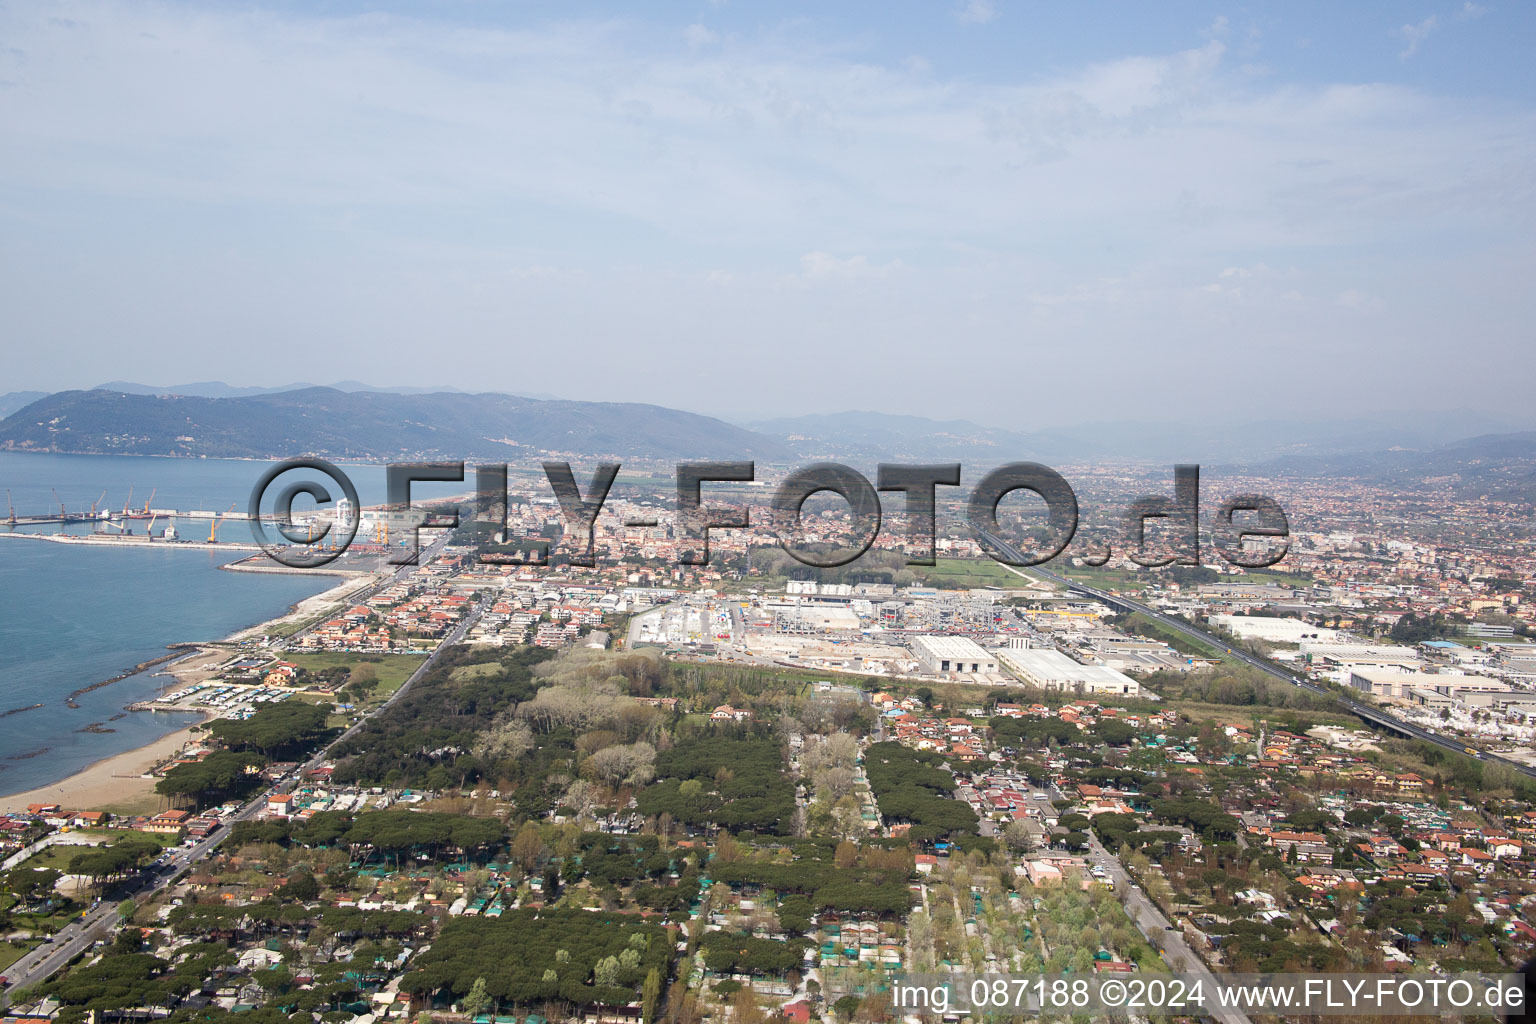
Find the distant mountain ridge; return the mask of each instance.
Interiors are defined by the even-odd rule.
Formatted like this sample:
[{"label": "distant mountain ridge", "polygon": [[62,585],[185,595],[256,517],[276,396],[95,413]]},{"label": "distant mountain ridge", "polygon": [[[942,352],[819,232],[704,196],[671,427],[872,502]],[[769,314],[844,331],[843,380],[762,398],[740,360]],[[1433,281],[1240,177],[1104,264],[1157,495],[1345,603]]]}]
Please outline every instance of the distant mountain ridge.
[{"label": "distant mountain ridge", "polygon": [[14,412],[38,400],[47,396],[48,392],[30,391],[19,391],[0,394],[0,420]]},{"label": "distant mountain ridge", "polygon": [[1280,458],[1244,467],[1250,472],[1267,476],[1303,479],[1351,478],[1369,484],[1403,490],[1449,491],[1461,497],[1528,502],[1536,501],[1536,431],[1519,431],[1466,438],[1429,449],[1394,448],[1382,451],[1348,453],[1326,456],[1307,455]]},{"label": "distant mountain ridge", "polygon": [[935,420],[919,416],[863,411],[848,411],[779,418],[745,424],[750,428],[782,440],[804,457],[877,458],[951,460],[970,458],[1004,460],[1092,455],[1094,446],[1057,433],[1027,433],[984,427],[968,420]]},{"label": "distant mountain ridge", "polygon": [[221,398],[98,390],[62,392],[39,399],[0,421],[0,448],[23,451],[209,457],[266,458],[309,454],[338,458],[398,460],[416,458],[510,460],[544,454],[603,455],[669,459],[749,459],[789,462],[794,454],[780,442],[709,417],[645,404],[540,400],[500,394],[435,393],[416,395],[313,387],[268,394]]},{"label": "distant mountain ridge", "polygon": [[1513,426],[1471,409],[1376,418],[1178,422],[1119,421],[1028,431],[1012,431],[982,426],[968,420],[935,420],[918,416],[856,411],[788,417],[745,423],[748,428],[779,438],[803,456],[902,457],[933,459],[1114,459],[1243,463],[1297,456],[1332,456],[1401,448],[1428,450],[1476,435],[1495,435],[1510,431]]},{"label": "distant mountain ridge", "polygon": [[[353,380],[348,380],[325,385],[303,382],[274,387],[249,386],[237,387],[221,381],[200,382],[166,386],[156,386],[124,381],[113,381],[98,385],[92,389],[144,395],[174,395],[215,398],[252,397],[320,387],[325,387],[344,392],[370,392],[413,395],[439,393],[465,394],[461,389],[449,386],[428,387],[416,386],[376,386]],[[556,400],[557,396],[541,393],[513,393],[523,397],[545,400]],[[46,392],[32,392],[33,400],[45,396]],[[7,415],[20,405],[0,414]]]},{"label": "distant mountain ridge", "polygon": [[[961,461],[971,469],[1007,461],[1194,461],[1210,467],[1236,466],[1261,475],[1315,479],[1345,477],[1406,490],[1450,490],[1459,495],[1536,500],[1536,431],[1492,431],[1446,440],[1445,433],[1489,421],[1477,412],[1420,413],[1409,431],[1378,420],[1264,421],[1224,426],[1125,423],[1036,432],[998,430],[966,420],[934,420],[912,415],[851,411],[772,419],[742,427],[706,416],[647,404],[568,401],[489,393],[310,387],[287,390],[249,389],[213,382],[164,390],[134,384],[135,391],[97,389],[38,396],[0,421],[0,449],[75,453],[268,458],[311,453],[327,457],[390,460],[421,458],[510,461],[553,454],[668,459],[748,459],[779,464],[831,459],[867,466],[874,461]],[[205,396],[180,393],[199,389],[232,394]],[[0,397],[21,402],[29,393]]]}]

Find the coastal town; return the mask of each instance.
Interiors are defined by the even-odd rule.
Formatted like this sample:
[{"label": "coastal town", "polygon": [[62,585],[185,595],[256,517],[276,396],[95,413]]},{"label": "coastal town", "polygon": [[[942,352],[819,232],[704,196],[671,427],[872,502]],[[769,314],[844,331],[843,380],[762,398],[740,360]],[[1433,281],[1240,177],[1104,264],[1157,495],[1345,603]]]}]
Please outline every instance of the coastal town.
[{"label": "coastal town", "polygon": [[1536,1021],[1536,307],[1535,4],[1424,0],[1411,4],[545,3],[397,0],[51,0],[0,4],[0,298],[6,343],[0,421],[0,1024],[1402,1024]]},{"label": "coastal town", "polygon": [[[1485,547],[1475,519],[1398,540],[1363,531],[1295,532],[1287,559],[1270,570],[1067,562],[1049,575],[998,563],[958,527],[940,530],[934,566],[909,566],[894,547],[835,570],[792,565],[771,529],[717,530],[709,566],[677,564],[685,541],[670,525],[623,527],[650,499],[622,499],[595,524],[592,565],[575,565],[559,504],[530,492],[497,531],[466,514],[459,529],[424,531],[422,564],[395,570],[366,549],[333,590],[288,616],[180,657],[144,713],[197,711],[204,719],[111,800],[30,799],[1,817],[9,1020],[200,1020],[234,1010],[262,1019],[683,1022],[891,1020],[891,980],[907,972],[1506,971],[1536,951],[1536,785],[1528,774],[1536,692],[1532,561],[1520,546]],[[835,544],[857,525],[834,510],[817,513],[817,542]],[[1393,731],[1349,711],[1355,701],[1423,732]]]}]

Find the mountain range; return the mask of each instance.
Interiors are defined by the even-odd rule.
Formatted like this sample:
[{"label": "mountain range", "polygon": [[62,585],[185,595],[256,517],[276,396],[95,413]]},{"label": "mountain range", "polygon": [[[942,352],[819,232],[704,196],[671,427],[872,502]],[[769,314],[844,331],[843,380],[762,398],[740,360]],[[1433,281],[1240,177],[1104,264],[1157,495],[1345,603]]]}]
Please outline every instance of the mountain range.
[{"label": "mountain range", "polygon": [[42,398],[47,397],[48,392],[32,391],[19,391],[0,394],[0,418],[7,417],[22,408]]},{"label": "mountain range", "polygon": [[[415,395],[438,393],[466,393],[457,388],[447,386],[433,387],[411,386],[375,386],[351,380],[324,385],[309,383],[293,383],[277,387],[233,386],[221,381],[203,382],[164,386],[147,385],[125,381],[113,381],[98,385],[93,389],[143,395],[172,395],[215,398],[253,397],[325,386],[338,391]],[[520,396],[544,400],[555,399],[552,395],[535,393],[531,394],[515,393]],[[27,392],[37,398],[47,394],[40,392]],[[9,396],[0,396],[1,403]],[[12,409],[0,415],[8,415]]]},{"label": "mountain range", "polygon": [[1060,463],[1103,460],[1224,465],[1262,476],[1322,479],[1341,477],[1408,490],[1450,490],[1459,495],[1536,500],[1536,431],[1516,431],[1476,411],[1406,412],[1396,419],[1274,420],[1226,424],[1114,423],[1022,432],[911,415],[853,411],[780,418],[737,426],[708,416],[646,404],[591,402],[491,393],[375,387],[347,381],[336,387],[240,388],[215,381],[164,388],[121,382],[86,391],[1,395],[0,450],[267,458],[304,454],[374,460],[437,459],[511,461],[553,455],[671,459],[745,459],[782,464],[831,459],[868,467],[875,461],[962,461],[971,469],[1018,459]]},{"label": "mountain range", "polygon": [[311,387],[266,394],[223,398],[111,390],[65,391],[39,399],[0,421],[0,447],[9,450],[203,457],[269,458],[308,454],[337,458],[400,460],[421,458],[509,460],[547,454],[596,455],[649,458],[792,460],[794,454],[780,442],[709,417],[645,404],[540,400],[500,394],[434,393],[418,395]]},{"label": "mountain range", "polygon": [[1526,502],[1536,501],[1536,430],[1471,437],[1428,449],[1391,448],[1385,450],[1324,455],[1297,455],[1273,459],[1245,468],[1256,475],[1303,480],[1346,478],[1386,488],[1407,491],[1448,491],[1466,499],[1490,499]]}]

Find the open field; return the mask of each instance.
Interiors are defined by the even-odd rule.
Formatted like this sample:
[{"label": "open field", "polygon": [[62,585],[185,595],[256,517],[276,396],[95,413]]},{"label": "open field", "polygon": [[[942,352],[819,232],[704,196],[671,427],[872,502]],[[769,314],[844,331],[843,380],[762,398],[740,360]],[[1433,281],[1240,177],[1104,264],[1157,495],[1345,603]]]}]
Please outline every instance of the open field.
[{"label": "open field", "polygon": [[1208,703],[1199,701],[1170,699],[1164,705],[1196,721],[1208,719],[1245,728],[1250,727],[1255,720],[1266,720],[1274,727],[1295,717],[1314,725],[1331,725],[1356,730],[1360,724],[1359,720],[1348,713],[1285,708],[1268,705],[1239,705]]},{"label": "open field", "polygon": [[451,673],[451,677],[456,680],[471,679],[497,675],[502,671],[502,667],[497,663],[483,663],[455,667]]},{"label": "open field", "polygon": [[1198,640],[1168,628],[1138,613],[1134,613],[1127,618],[1126,627],[1139,635],[1164,642],[1175,650],[1187,655],[1216,658],[1227,661],[1230,657],[1223,648],[1212,642]]},{"label": "open field", "polygon": [[1001,564],[991,559],[951,559],[939,558],[934,567],[914,567],[914,571],[921,573],[929,584],[938,587],[961,588],[975,588],[993,586],[1009,589],[1021,589],[1029,583]]},{"label": "open field", "polygon": [[303,654],[289,653],[283,659],[314,674],[337,667],[346,667],[355,670],[366,667],[374,670],[378,681],[371,693],[371,699],[381,700],[394,693],[425,659],[424,655],[404,654],[370,655],[342,652],[324,652]]},{"label": "open field", "polygon": [[176,845],[177,837],[173,834],[149,832],[137,829],[117,828],[107,828],[77,829],[75,834],[83,835],[101,839],[108,842],[126,838],[145,839],[156,843],[166,848]]},{"label": "open field", "polygon": [[1148,586],[1150,582],[1148,571],[1135,571],[1105,566],[1097,568],[1068,567],[1059,571],[1061,575],[1075,582],[1105,590],[1122,591],[1139,591]]},{"label": "open field", "polygon": [[2,942],[0,946],[0,972],[2,972],[17,960],[28,952],[32,947],[31,943],[22,943]]}]

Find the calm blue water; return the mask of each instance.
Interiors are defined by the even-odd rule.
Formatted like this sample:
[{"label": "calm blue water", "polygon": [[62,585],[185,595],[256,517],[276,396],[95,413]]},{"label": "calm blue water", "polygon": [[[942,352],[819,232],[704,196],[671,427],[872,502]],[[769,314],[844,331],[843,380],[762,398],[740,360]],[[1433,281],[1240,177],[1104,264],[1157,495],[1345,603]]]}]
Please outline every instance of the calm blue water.
[{"label": "calm blue water", "polygon": [[[66,706],[68,694],[167,653],[164,645],[179,641],[216,639],[284,612],[291,604],[333,586],[336,576],[262,575],[221,571],[216,566],[250,553],[144,547],[102,548],[0,538],[0,712],[40,703],[45,706],[0,718],[0,793],[14,793],[60,780],[101,758],[141,746],[196,719],[161,713],[124,713],[125,705],[152,695],[173,679],[144,673],[77,697],[79,709]],[[258,462],[0,453],[0,488],[8,489],[19,515],[57,510],[50,489],[56,489],[71,512],[88,508],[106,488],[109,505],[120,511],[132,483],[137,506],[155,489],[154,507],[223,510],[235,501],[244,509],[249,491],[266,466]],[[376,467],[347,467],[365,504],[383,501],[383,469]],[[231,523],[220,529],[221,540],[249,541],[246,523]],[[203,539],[208,522],[178,524],[189,539]],[[112,733],[84,733],[76,730],[98,723]]]},{"label": "calm blue water", "polygon": [[[106,456],[33,454],[0,452],[0,488],[7,490],[18,515],[57,513],[60,500],[71,514],[86,512],[97,502],[98,508],[122,511],[131,493],[133,507],[141,509],[153,494],[152,507],[190,511],[199,510],[221,512],[234,503],[240,512],[246,509],[253,486],[271,463],[257,461]],[[365,506],[385,501],[385,471],[382,465],[342,464],[344,470],[352,479]],[[428,497],[467,492],[473,488],[474,468],[466,467],[467,481],[462,484],[414,484],[412,497]],[[241,524],[231,539],[248,539],[249,528]]]}]

